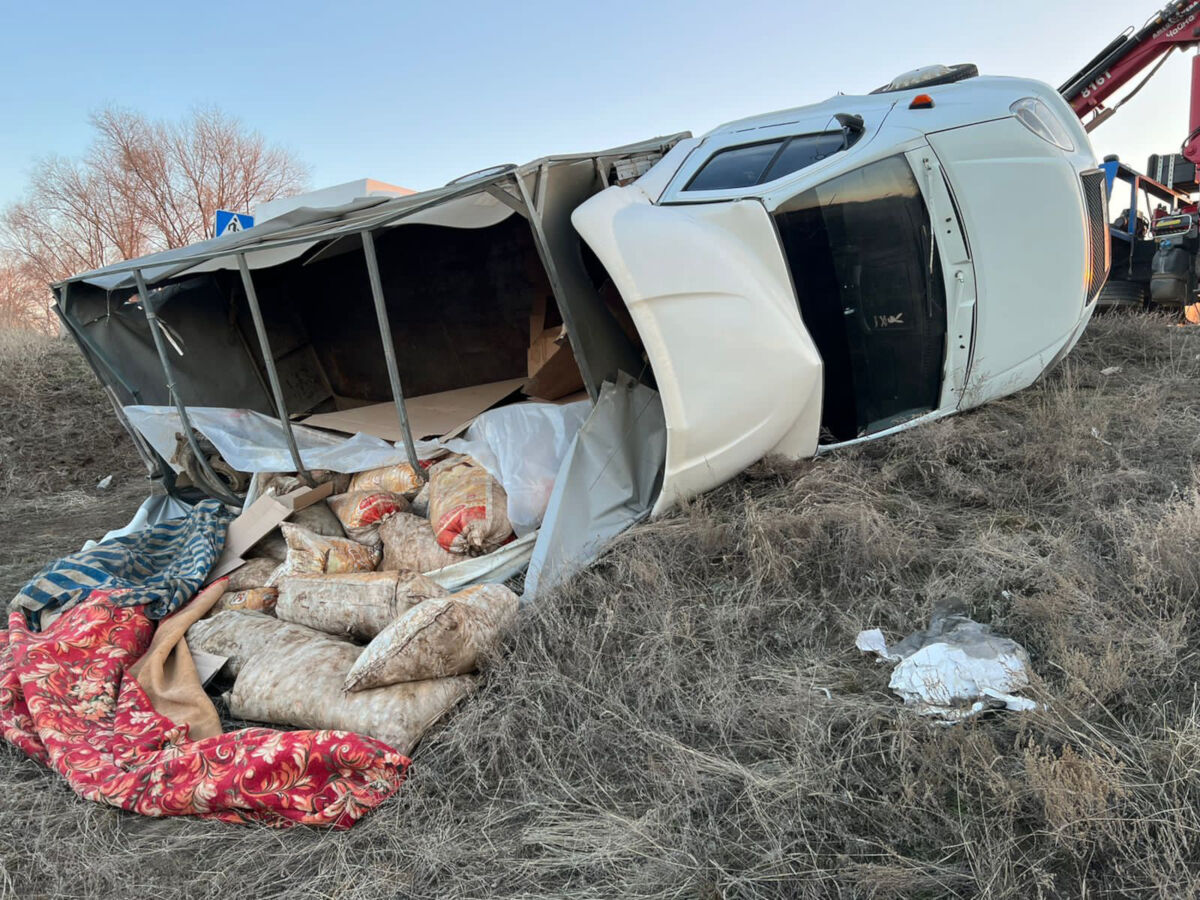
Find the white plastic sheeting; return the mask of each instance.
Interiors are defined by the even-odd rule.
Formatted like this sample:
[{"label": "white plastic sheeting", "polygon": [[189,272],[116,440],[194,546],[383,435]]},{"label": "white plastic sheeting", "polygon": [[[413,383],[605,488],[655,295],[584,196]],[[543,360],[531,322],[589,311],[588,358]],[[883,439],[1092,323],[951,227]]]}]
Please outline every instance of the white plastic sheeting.
[{"label": "white plastic sheeting", "polygon": [[[417,441],[417,453],[423,458],[442,448],[474,457],[504,488],[508,496],[508,515],[519,538],[539,528],[558,473],[568,449],[592,409],[589,399],[562,405],[536,402],[514,404],[482,413],[461,437],[442,443]],[[250,410],[189,406],[188,413],[193,426],[209,440],[227,463],[241,472],[289,472],[295,469],[279,420]],[[299,425],[292,426],[305,467],[343,472],[356,472],[408,461],[404,451],[379,438],[359,433],[350,438]],[[182,469],[172,461],[181,428],[177,410],[163,406],[125,406],[129,421],[178,472]]]},{"label": "white plastic sheeting", "polygon": [[889,649],[880,629],[863,630],[856,638],[856,648],[896,663],[888,686],[920,714],[936,717],[947,723],[961,721],[990,708],[1000,707],[1018,711],[1036,709],[1037,703],[1015,694],[1029,686],[1029,659],[1023,647],[1011,639],[992,634],[990,628],[964,616],[935,614],[928,630],[916,632]]},{"label": "white plastic sheeting", "polygon": [[[244,472],[291,472],[296,468],[289,451],[284,429],[278,419],[251,410],[210,407],[187,407],[192,426],[209,439],[225,461],[236,470]],[[406,453],[381,439],[360,433],[349,438],[294,424],[293,429],[302,460],[307,468],[351,473],[407,461]],[[177,472],[182,469],[171,460],[177,447],[176,434],[183,433],[177,409],[165,406],[125,406],[124,410],[130,422]]]},{"label": "white plastic sheeting", "polygon": [[111,539],[127,535],[172,519],[184,518],[192,508],[170,496],[161,494],[151,494],[140,506],[129,523],[122,527],[108,532],[97,541],[88,540],[81,549],[85,550]]},{"label": "white plastic sheeting", "polygon": [[453,593],[467,587],[484,583],[503,583],[527,568],[539,532],[533,532],[483,556],[465,558],[459,562],[425,574],[431,579]]},{"label": "white plastic sheeting", "polygon": [[569,448],[593,408],[589,399],[562,405],[535,402],[512,404],[480,414],[461,438],[445,441],[441,445],[454,452],[469,455],[481,464],[503,486],[508,498],[508,517],[518,537],[524,537],[540,528],[558,474]]}]

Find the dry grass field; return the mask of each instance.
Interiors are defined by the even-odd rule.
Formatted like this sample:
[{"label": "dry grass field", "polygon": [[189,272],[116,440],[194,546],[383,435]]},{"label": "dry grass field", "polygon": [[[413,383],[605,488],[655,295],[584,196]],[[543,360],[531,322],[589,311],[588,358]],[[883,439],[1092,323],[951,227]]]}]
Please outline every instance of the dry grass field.
[{"label": "dry grass field", "polygon": [[[0,892],[44,897],[702,897],[1194,897],[1200,889],[1200,334],[1153,315],[1097,320],[1074,352],[1044,383],[980,410],[800,465],[765,463],[686,508],[627,533],[598,563],[524,616],[476,694],[418,748],[410,779],[398,795],[347,833],[243,828],[188,820],[148,820],[77,800],[60,780],[6,746],[0,747]],[[126,520],[140,498],[137,467],[88,372],[60,348],[25,355],[4,344],[0,412],[3,581],[10,595],[41,563]],[[995,713],[951,729],[909,715],[886,689],[888,669],[853,649],[857,630],[878,625],[893,640],[925,625],[933,607],[959,607],[1028,647],[1043,708],[1031,714]],[[116,471],[119,489],[99,495],[93,482]]]}]

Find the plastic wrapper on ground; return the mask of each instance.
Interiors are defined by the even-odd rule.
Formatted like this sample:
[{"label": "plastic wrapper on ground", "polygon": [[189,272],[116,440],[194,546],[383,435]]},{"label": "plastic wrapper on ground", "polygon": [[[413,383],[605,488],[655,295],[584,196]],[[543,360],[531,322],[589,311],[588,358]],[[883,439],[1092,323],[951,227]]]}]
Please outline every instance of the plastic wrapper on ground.
[{"label": "plastic wrapper on ground", "polygon": [[914,633],[889,649],[880,629],[863,630],[857,637],[856,646],[862,651],[876,653],[880,658],[896,663],[888,686],[920,714],[935,717],[947,723],[958,722],[991,708],[1025,711],[1038,707],[1034,701],[1016,694],[1030,686],[1028,655],[1023,647],[1011,639],[993,634],[989,627],[960,615],[935,614],[928,629]]}]

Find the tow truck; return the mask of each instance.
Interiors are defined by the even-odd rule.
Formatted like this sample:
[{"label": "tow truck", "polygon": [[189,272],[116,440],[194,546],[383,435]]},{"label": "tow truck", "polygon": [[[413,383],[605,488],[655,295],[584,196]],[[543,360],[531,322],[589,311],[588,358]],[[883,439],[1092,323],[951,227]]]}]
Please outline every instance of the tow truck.
[{"label": "tow truck", "polygon": [[[1106,157],[1103,165],[1110,199],[1116,196],[1118,180],[1129,188],[1129,203],[1110,225],[1113,253],[1111,274],[1099,297],[1099,306],[1153,306],[1183,310],[1190,321],[1200,321],[1200,306],[1196,305],[1200,257],[1200,211],[1197,204],[1197,166],[1200,162],[1200,55],[1193,57],[1188,132],[1178,153],[1151,156],[1144,175],[1112,156]],[[1126,28],[1058,89],[1089,133],[1109,119],[1151,79],[1174,51],[1200,47],[1200,0],[1173,0],[1152,16],[1140,29]],[[1116,92],[1141,78],[1120,101],[1110,102]]]}]

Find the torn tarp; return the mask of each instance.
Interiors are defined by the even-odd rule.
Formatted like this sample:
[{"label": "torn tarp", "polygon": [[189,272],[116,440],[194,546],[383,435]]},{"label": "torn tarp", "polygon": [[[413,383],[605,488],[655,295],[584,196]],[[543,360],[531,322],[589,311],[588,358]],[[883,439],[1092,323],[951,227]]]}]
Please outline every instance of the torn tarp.
[{"label": "torn tarp", "polygon": [[525,582],[524,600],[528,600],[593,561],[607,541],[649,514],[661,484],[666,453],[666,427],[659,393],[621,373],[616,383],[606,381],[590,417],[579,431],[557,476]]}]

